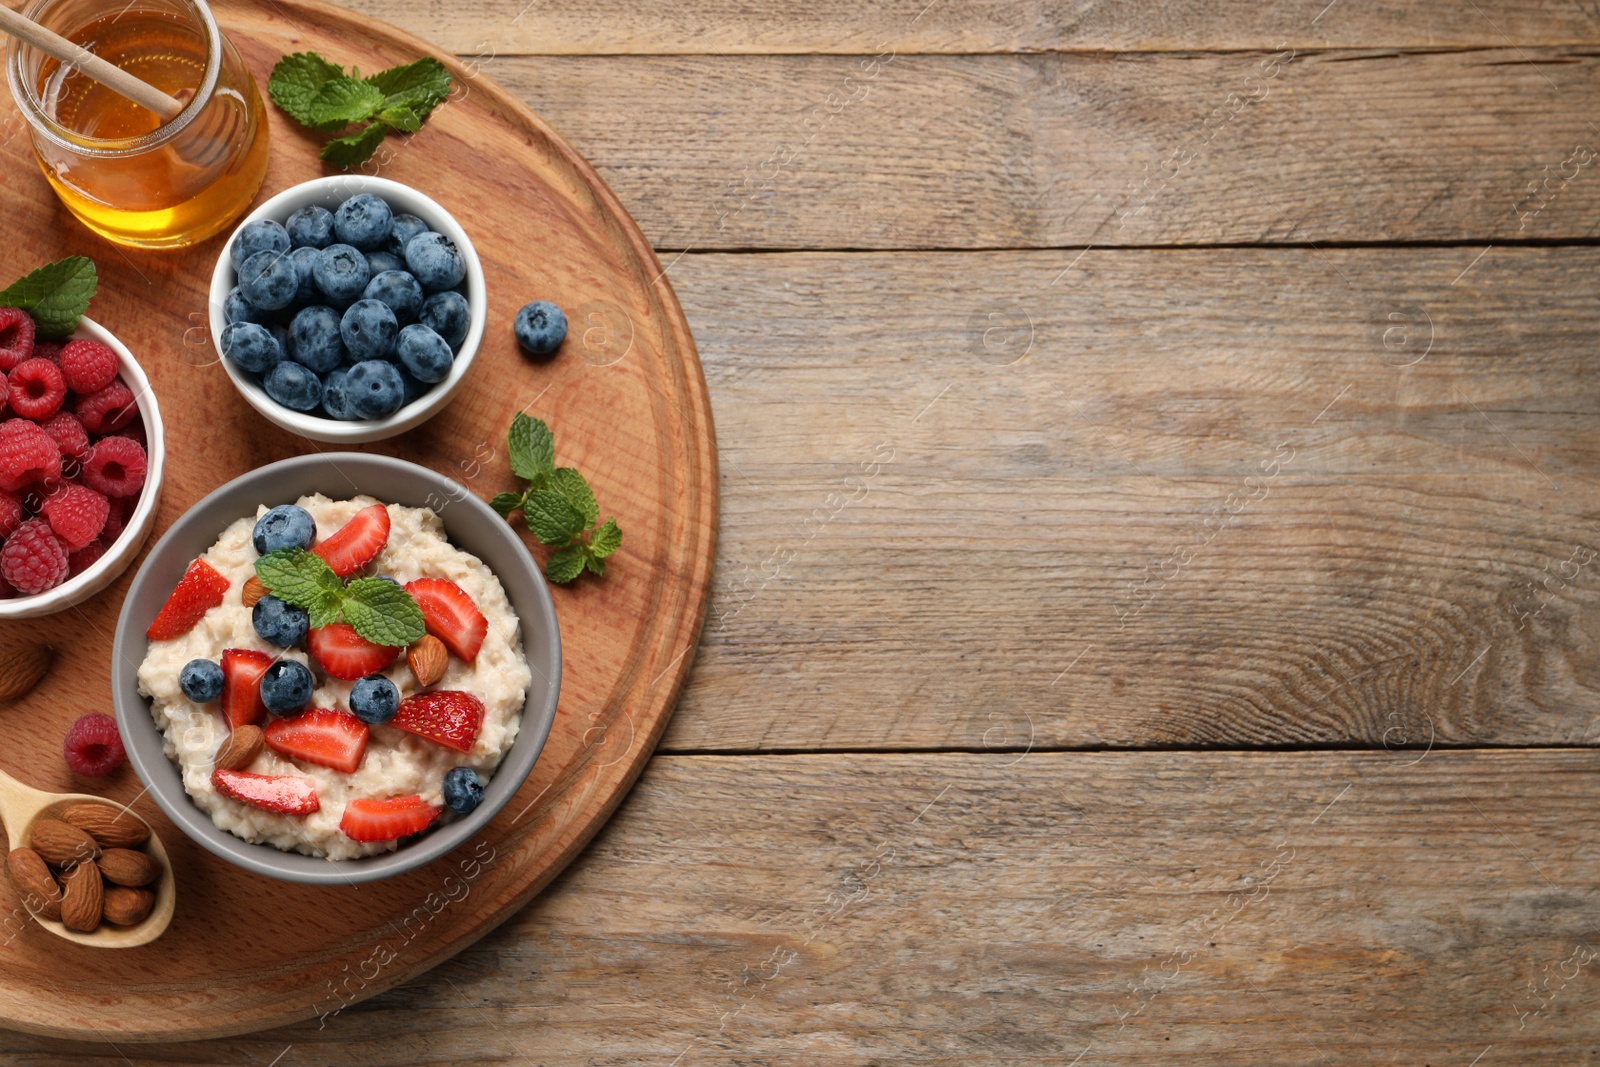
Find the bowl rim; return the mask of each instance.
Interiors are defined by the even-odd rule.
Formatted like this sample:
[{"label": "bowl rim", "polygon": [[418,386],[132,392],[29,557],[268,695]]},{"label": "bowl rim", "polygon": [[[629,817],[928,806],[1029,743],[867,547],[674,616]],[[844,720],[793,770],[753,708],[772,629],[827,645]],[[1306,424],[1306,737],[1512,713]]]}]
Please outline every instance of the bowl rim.
[{"label": "bowl rim", "polygon": [[[486,503],[447,476],[408,461],[375,453],[328,452],[295,456],[257,468],[230,480],[195,503],[166,531],[147,556],[124,599],[115,628],[112,664],[112,700],[130,763],[161,811],[190,838],[213,854],[253,873],[300,884],[351,885],[397,876],[423,867],[470,841],[508,804],[532,772],[554,723],[560,694],[562,658],[560,630],[548,584],[521,539]],[[270,844],[249,842],[221,828],[189,797],[177,764],[165,753],[165,738],[152,719],[149,699],[138,693],[137,671],[144,658],[146,619],[133,619],[143,588],[165,556],[182,546],[198,547],[195,556],[207,550],[226,527],[245,515],[229,499],[237,494],[255,499],[254,485],[290,472],[309,482],[311,470],[331,470],[344,480],[361,479],[362,471],[384,468],[417,484],[420,492],[447,492],[449,505],[433,509],[444,519],[454,506],[476,511],[503,548],[528,560],[533,602],[529,611],[514,603],[530,668],[549,677],[548,694],[539,706],[533,685],[525,697],[517,738],[502,758],[477,809],[396,849],[338,862],[281,850]],[[549,635],[549,653],[542,663],[528,653],[528,634],[537,628]],[[451,536],[452,545],[482,558],[481,546],[461,544]],[[227,515],[211,517],[208,512],[227,505]],[[142,732],[147,742],[135,742],[135,731]],[[352,481],[351,496],[364,491]],[[153,757],[144,747],[153,740]]]},{"label": "bowl rim", "polygon": [[[217,358],[230,381],[251,406],[275,425],[310,439],[339,444],[363,443],[389,438],[423,423],[445,407],[465,382],[478,353],[486,328],[488,299],[485,274],[474,243],[453,214],[421,190],[393,179],[357,174],[320,176],[279,191],[242,218],[220,247],[208,294],[208,327]],[[237,281],[230,255],[231,246],[244,226],[267,217],[282,222],[296,209],[314,202],[330,207],[362,192],[407,201],[402,211],[424,217],[431,227],[451,238],[462,251],[466,264],[466,292],[471,318],[468,334],[457,353],[449,377],[385,419],[339,421],[296,411],[278,405],[245,373],[236,368],[221,352],[225,300]]]},{"label": "bowl rim", "polygon": [[91,566],[57,587],[32,596],[0,600],[0,620],[31,618],[57,613],[80,604],[103,590],[129,567],[149,536],[158,504],[165,466],[164,427],[156,394],[138,361],[120,339],[88,316],[84,316],[68,339],[92,339],[108,345],[118,356],[118,371],[132,391],[145,425],[147,466],[145,483],[138,501],[121,534],[106,549],[105,554]]}]

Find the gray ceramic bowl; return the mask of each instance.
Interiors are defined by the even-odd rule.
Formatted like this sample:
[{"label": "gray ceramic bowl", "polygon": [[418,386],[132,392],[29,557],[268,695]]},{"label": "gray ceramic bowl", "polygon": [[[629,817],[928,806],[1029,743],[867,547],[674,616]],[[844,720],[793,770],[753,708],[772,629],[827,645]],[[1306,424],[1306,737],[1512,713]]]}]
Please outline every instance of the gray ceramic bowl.
[{"label": "gray ceramic bowl", "polygon": [[[250,871],[289,881],[314,884],[352,884],[390,877],[427,864],[470,840],[505,806],[527,778],[552,727],[557,705],[561,662],[559,630],[550,593],[535,562],[506,522],[455,481],[420,466],[388,457],[351,453],[327,453],[298,457],[272,464],[235,479],[201,500],[167,531],[150,553],[127,593],[116,628],[113,661],[113,695],[116,717],[131,764],[163,812],[196,842],[215,854]],[[481,558],[501,581],[520,620],[524,647],[533,676],[517,739],[488,784],[482,803],[472,814],[438,826],[392,852],[353,860],[329,861],[247,842],[219,828],[187,797],[177,766],[167,758],[147,700],[138,691],[137,671],[148,647],[144,632],[191,561],[210,547],[229,524],[255,513],[258,503],[283,504],[317,491],[339,500],[364,493],[387,503],[432,508],[440,514],[452,544]]]}]

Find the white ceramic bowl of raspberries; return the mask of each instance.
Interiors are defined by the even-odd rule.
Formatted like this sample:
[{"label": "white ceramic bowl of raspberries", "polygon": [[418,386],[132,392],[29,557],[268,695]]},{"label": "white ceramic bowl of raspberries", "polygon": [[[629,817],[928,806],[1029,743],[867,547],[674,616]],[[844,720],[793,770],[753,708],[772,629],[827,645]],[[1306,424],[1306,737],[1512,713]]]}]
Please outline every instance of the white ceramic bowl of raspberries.
[{"label": "white ceramic bowl of raspberries", "polygon": [[164,431],[157,401],[146,377],[128,349],[107,330],[85,317],[71,337],[61,341],[25,340],[12,328],[0,330],[0,373],[6,377],[4,410],[0,414],[0,619],[30,618],[61,612],[94,596],[122,574],[141,550],[153,526],[164,466]]},{"label": "white ceramic bowl of raspberries", "polygon": [[309,439],[343,444],[376,441],[410,430],[442,410],[464,382],[481,344],[488,300],[481,263],[467,234],[447,211],[420,191],[391,180],[356,174],[316,178],[273,196],[245,218],[224,247],[213,275],[209,300],[210,328],[227,374],[248,402],[274,424]]}]

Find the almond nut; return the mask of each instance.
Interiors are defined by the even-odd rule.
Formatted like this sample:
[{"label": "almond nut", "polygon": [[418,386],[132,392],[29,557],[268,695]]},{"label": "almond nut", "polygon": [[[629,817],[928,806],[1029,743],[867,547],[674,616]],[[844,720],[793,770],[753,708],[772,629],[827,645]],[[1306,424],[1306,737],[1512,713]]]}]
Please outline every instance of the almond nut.
[{"label": "almond nut", "polygon": [[244,725],[233,730],[221,745],[214,759],[214,768],[222,770],[240,770],[249,766],[261,752],[264,746],[264,733],[258,726]]},{"label": "almond nut", "polygon": [[86,832],[103,848],[130,848],[139,846],[149,839],[150,830],[143,820],[129,812],[110,804],[80,803],[69,807],[61,814],[61,820]]},{"label": "almond nut", "polygon": [[97,861],[100,870],[106,880],[122,886],[137,887],[146,885],[157,879],[161,873],[161,867],[155,859],[143,852],[127,849],[107,849]]},{"label": "almond nut", "polygon": [[144,921],[150,913],[155,902],[155,895],[151,890],[114,885],[104,888],[103,913],[106,922],[120,926],[134,926]]},{"label": "almond nut", "polygon": [[407,652],[407,661],[419,685],[424,688],[437,684],[442,678],[448,666],[449,653],[442,641],[430,634],[424,636],[412,645]]},{"label": "almond nut", "polygon": [[33,849],[19,848],[12,851],[7,858],[7,870],[12,884],[28,907],[42,918],[59,921],[61,914],[62,891],[43,859]]},{"label": "almond nut", "polygon": [[9,703],[20,699],[34,688],[47,672],[53,659],[53,650],[48,646],[36,643],[8,656],[0,664],[0,703]]},{"label": "almond nut", "polygon": [[36,820],[30,832],[28,845],[50,864],[61,868],[71,867],[85,861],[95,859],[99,854],[99,849],[94,839],[82,829],[60,820],[44,818]]},{"label": "almond nut", "polygon": [[93,931],[99,924],[102,915],[104,890],[100,872],[93,863],[80,863],[64,876],[64,895],[61,907],[61,921],[69,929],[84,932]]},{"label": "almond nut", "polygon": [[243,607],[253,607],[264,597],[269,594],[267,588],[258,577],[252,576],[247,581],[243,587],[241,596]]}]

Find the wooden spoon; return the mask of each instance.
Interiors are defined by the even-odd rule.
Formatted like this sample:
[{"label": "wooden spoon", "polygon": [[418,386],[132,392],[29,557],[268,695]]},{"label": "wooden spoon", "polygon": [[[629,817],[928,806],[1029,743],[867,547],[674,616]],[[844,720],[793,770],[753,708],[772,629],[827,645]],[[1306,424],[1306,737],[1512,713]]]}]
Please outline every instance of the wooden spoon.
[{"label": "wooden spoon", "polygon": [[[139,925],[118,927],[103,922],[95,931],[85,933],[67,929],[61,922],[46,919],[30,911],[33,918],[42,927],[63,938],[81,944],[104,948],[130,948],[151,942],[161,935],[170,924],[175,904],[175,884],[171,862],[159,837],[152,828],[146,847],[148,853],[161,867],[162,873],[155,887],[156,900],[149,915]],[[129,808],[105,798],[86,794],[50,793],[26,785],[0,771],[0,820],[12,849],[28,846],[33,825],[41,815],[55,815],[68,806],[79,803],[90,803],[107,806],[149,825]]]}]

